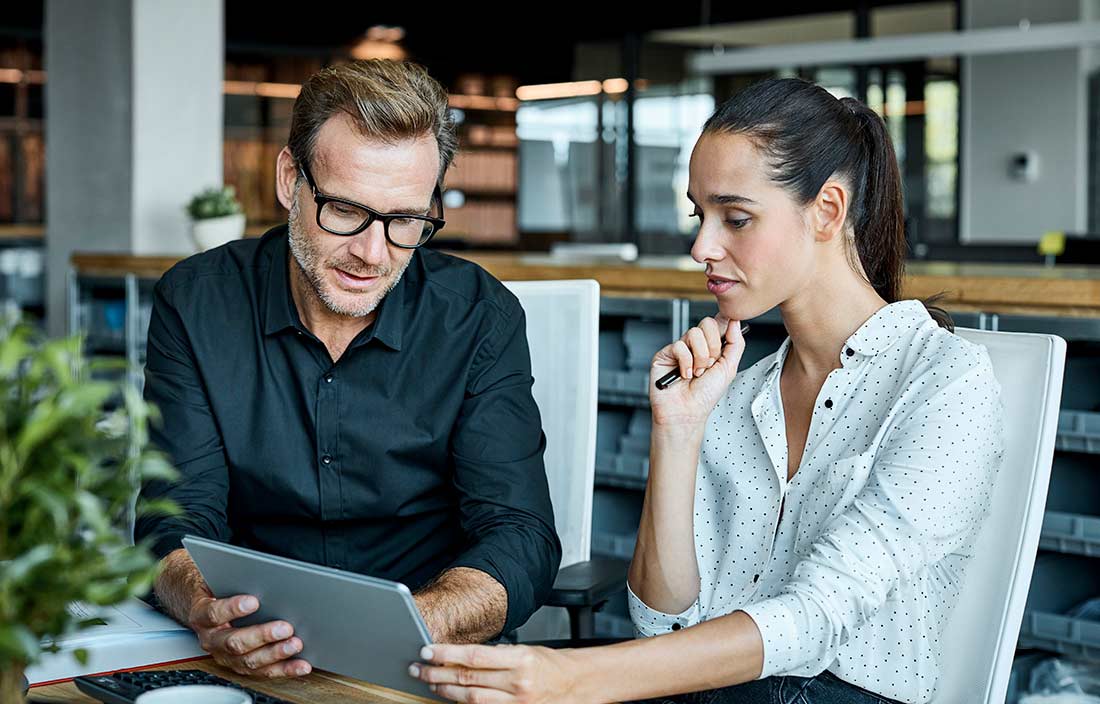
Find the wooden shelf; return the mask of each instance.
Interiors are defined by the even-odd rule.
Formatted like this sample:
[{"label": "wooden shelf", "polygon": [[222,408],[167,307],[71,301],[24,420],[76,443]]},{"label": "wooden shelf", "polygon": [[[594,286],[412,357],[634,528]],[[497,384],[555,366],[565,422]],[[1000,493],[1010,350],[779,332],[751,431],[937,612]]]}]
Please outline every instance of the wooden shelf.
[{"label": "wooden shelf", "polygon": [[0,240],[43,240],[45,227],[40,224],[0,224]]}]

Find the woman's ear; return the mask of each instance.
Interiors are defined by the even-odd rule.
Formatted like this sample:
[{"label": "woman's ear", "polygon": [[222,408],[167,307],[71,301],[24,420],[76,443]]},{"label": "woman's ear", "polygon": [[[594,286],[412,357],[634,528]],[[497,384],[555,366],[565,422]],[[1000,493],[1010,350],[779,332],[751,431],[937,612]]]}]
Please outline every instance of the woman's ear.
[{"label": "woman's ear", "polygon": [[811,205],[810,222],[814,230],[815,241],[822,242],[832,241],[843,233],[847,218],[849,202],[849,192],[846,186],[840,181],[830,178],[821,188],[815,200]]}]

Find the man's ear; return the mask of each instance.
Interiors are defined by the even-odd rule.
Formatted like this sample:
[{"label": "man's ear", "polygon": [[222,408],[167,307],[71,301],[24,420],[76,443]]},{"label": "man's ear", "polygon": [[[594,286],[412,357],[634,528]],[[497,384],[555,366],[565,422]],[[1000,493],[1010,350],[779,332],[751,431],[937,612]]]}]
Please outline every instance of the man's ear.
[{"label": "man's ear", "polygon": [[275,175],[276,194],[281,205],[289,211],[292,207],[295,195],[295,186],[300,173],[297,162],[291,154],[289,147],[284,147],[278,155]]},{"label": "man's ear", "polygon": [[849,207],[849,191],[845,184],[838,180],[829,179],[821,188],[816,198],[810,206],[811,211],[809,220],[813,229],[815,240],[819,242],[827,242],[835,239],[843,234]]}]

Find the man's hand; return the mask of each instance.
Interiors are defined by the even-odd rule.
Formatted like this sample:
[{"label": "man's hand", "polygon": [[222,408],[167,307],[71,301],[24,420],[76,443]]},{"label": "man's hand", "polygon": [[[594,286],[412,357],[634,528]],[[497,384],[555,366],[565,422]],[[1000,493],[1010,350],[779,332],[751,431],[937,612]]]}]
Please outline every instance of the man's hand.
[{"label": "man's hand", "polygon": [[287,622],[277,621],[234,629],[231,621],[255,612],[259,607],[258,599],[250,595],[241,595],[223,599],[214,598],[190,556],[184,549],[177,549],[162,559],[162,569],[156,580],[155,590],[162,607],[176,620],[189,627],[197,634],[202,648],[213,656],[216,662],[242,675],[265,677],[292,677],[310,674],[312,665],[301,659],[290,659],[304,647],[301,640],[293,636],[293,628]]},{"label": "man's hand", "polygon": [[197,634],[202,648],[213,656],[215,661],[241,675],[271,678],[303,676],[311,672],[311,665],[303,659],[290,659],[302,650],[302,641],[293,635],[293,627],[285,621],[276,621],[239,628],[231,627],[230,621],[255,612],[260,606],[255,596],[240,595],[223,599],[202,596],[193,603],[187,623]]}]

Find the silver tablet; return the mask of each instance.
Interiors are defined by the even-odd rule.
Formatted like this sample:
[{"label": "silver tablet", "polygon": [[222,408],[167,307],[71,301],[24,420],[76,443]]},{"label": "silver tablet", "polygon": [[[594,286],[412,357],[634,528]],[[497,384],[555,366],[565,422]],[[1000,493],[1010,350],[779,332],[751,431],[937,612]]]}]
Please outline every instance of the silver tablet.
[{"label": "silver tablet", "polygon": [[257,612],[234,622],[235,627],[284,619],[291,624],[304,645],[300,656],[314,667],[438,701],[426,684],[409,676],[407,669],[410,663],[418,661],[420,648],[431,643],[430,635],[408,588],[403,584],[285,558],[198,537],[185,536],[183,543],[214,595],[221,598],[242,594],[256,595],[261,605]]}]

